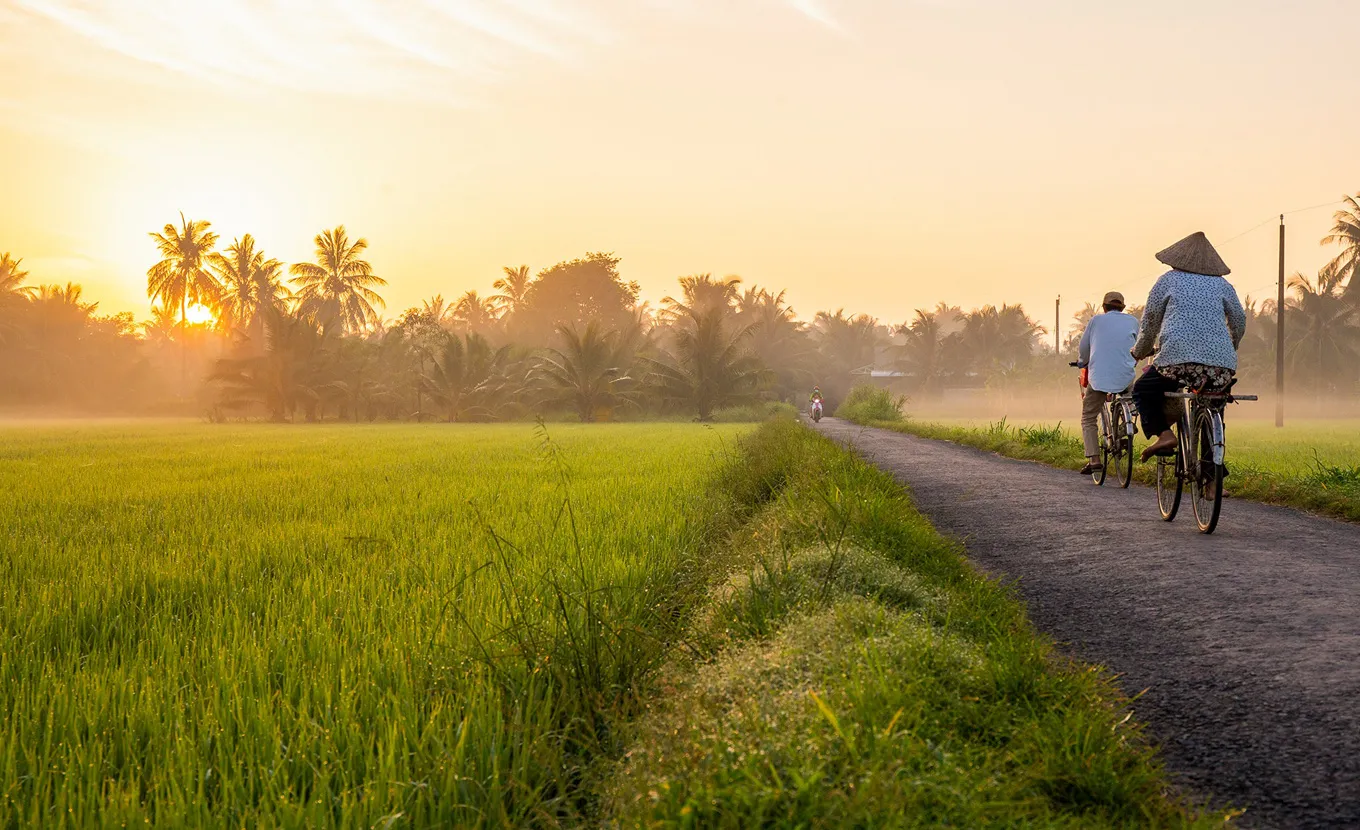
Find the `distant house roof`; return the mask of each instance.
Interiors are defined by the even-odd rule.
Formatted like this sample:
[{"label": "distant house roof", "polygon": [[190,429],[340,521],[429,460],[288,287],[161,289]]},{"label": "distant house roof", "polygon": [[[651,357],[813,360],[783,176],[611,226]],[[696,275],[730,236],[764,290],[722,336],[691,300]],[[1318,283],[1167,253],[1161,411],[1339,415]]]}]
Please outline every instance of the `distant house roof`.
[{"label": "distant house roof", "polygon": [[903,372],[891,369],[883,369],[877,368],[872,365],[868,365],[857,369],[851,370],[850,374],[860,376],[867,376],[873,378],[897,378],[912,377],[910,373]]}]

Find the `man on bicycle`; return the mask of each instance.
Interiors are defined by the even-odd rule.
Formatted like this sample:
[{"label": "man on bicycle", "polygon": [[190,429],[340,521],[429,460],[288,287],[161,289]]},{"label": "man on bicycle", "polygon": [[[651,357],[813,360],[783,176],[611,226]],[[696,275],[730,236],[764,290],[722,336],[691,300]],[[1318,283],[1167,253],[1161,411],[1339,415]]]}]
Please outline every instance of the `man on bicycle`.
[{"label": "man on bicycle", "polygon": [[1099,416],[1109,396],[1126,391],[1134,381],[1136,365],[1130,351],[1138,336],[1139,320],[1124,312],[1125,302],[1121,293],[1112,291],[1103,296],[1103,312],[1089,322],[1082,336],[1079,347],[1079,364],[1087,369],[1088,388],[1083,400],[1081,424],[1084,452],[1088,461],[1081,473],[1087,475],[1100,470],[1102,464],[1097,433]]}]

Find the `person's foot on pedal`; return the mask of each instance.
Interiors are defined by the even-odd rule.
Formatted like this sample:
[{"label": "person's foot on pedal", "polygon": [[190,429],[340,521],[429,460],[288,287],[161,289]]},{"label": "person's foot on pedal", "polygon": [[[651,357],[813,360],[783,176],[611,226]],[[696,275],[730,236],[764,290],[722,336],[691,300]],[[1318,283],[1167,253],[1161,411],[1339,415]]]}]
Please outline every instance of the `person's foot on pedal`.
[{"label": "person's foot on pedal", "polygon": [[1081,469],[1080,473],[1083,475],[1090,475],[1100,470],[1103,465],[1098,461],[1088,459],[1086,465]]},{"label": "person's foot on pedal", "polygon": [[1141,461],[1146,462],[1153,456],[1175,448],[1176,444],[1176,437],[1168,431],[1167,433],[1163,433],[1159,438],[1143,450],[1141,454]]}]

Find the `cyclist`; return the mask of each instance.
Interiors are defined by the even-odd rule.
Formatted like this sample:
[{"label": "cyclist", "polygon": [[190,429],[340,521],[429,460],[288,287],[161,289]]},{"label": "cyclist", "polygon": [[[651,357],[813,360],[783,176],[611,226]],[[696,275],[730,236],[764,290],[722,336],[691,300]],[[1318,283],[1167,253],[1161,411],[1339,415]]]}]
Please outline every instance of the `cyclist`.
[{"label": "cyclist", "polygon": [[1081,473],[1087,475],[1100,470],[1102,464],[1098,445],[1097,426],[1102,408],[1110,396],[1125,391],[1134,382],[1135,362],[1131,355],[1131,348],[1137,337],[1139,326],[1138,320],[1124,312],[1125,302],[1121,293],[1112,291],[1105,294],[1102,303],[1103,312],[1088,323],[1079,344],[1079,364],[1087,369],[1087,391],[1083,399],[1081,423],[1083,446],[1087,462]]},{"label": "cyclist", "polygon": [[1137,360],[1155,354],[1153,364],[1135,384],[1133,393],[1146,436],[1156,440],[1142,452],[1142,461],[1174,448],[1177,442],[1167,417],[1165,393],[1184,386],[1199,392],[1221,392],[1231,385],[1237,366],[1237,349],[1245,333],[1246,315],[1234,287],[1224,278],[1231,271],[1202,232],[1196,232],[1158,253],[1155,258],[1173,269],[1161,276],[1151,290],[1142,319],[1141,331],[1130,355]]}]

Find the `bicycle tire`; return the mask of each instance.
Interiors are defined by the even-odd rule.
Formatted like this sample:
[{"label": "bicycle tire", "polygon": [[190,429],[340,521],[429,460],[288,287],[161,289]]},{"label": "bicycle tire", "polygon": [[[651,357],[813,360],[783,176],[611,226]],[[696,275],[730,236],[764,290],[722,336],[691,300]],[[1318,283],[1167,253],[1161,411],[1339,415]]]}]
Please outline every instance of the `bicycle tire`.
[{"label": "bicycle tire", "polygon": [[1100,468],[1091,474],[1093,483],[1097,486],[1103,486],[1107,476],[1110,458],[1109,435],[1109,426],[1108,407],[1102,407],[1099,419],[1099,430],[1098,435],[1100,458]]},{"label": "bicycle tire", "polygon": [[1176,455],[1169,457],[1157,457],[1155,473],[1157,495],[1159,511],[1163,520],[1169,522],[1176,517],[1182,496],[1183,480],[1177,472],[1179,450]]},{"label": "bicycle tire", "polygon": [[1112,430],[1116,443],[1116,451],[1113,457],[1117,479],[1121,488],[1127,489],[1131,484],[1133,477],[1134,451],[1132,429],[1132,424],[1126,415],[1126,405],[1122,401],[1114,406],[1114,414]]},{"label": "bicycle tire", "polygon": [[1201,410],[1196,415],[1192,436],[1191,449],[1194,459],[1193,468],[1187,466],[1191,483],[1192,507],[1200,533],[1209,534],[1214,532],[1220,516],[1223,492],[1222,467],[1215,462],[1213,455],[1213,430],[1212,415],[1209,411]]}]

